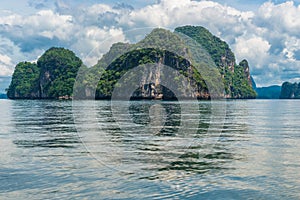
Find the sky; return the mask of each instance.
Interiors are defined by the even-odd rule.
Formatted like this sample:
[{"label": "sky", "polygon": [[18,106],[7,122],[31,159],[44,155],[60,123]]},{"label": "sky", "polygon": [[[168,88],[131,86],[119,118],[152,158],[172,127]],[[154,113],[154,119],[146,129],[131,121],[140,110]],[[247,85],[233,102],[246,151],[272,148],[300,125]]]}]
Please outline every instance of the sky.
[{"label": "sky", "polygon": [[100,1],[92,0],[81,1],[77,0],[10,0],[0,4],[0,77],[11,76],[17,63],[24,61],[35,62],[43,52],[53,46],[65,47],[75,52],[87,65],[92,66],[102,55],[108,51],[110,46],[116,42],[131,42],[132,30],[150,30],[149,27],[162,27],[172,30],[176,27],[184,25],[198,25],[204,27],[223,40],[227,42],[236,56],[237,63],[244,59],[248,59],[251,73],[258,86],[280,85],[285,81],[300,82],[300,0],[289,1],[279,0],[193,0],[104,0]]}]

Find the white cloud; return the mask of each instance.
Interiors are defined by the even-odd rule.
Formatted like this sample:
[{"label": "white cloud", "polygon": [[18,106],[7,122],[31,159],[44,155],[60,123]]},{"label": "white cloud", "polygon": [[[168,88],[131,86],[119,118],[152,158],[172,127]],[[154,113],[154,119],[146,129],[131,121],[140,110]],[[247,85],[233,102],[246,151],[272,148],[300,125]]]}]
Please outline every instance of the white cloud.
[{"label": "white cloud", "polygon": [[35,60],[44,51],[52,46],[62,46],[71,49],[89,65],[94,64],[110,47],[112,43],[120,41],[128,41],[131,36],[129,31],[136,28],[153,27],[165,27],[173,29],[178,26],[190,24],[203,26],[226,41],[234,51],[237,60],[248,59],[250,64],[251,72],[255,75],[258,85],[279,84],[288,79],[295,80],[299,74],[300,46],[300,7],[289,1],[279,4],[275,4],[270,1],[265,3],[256,11],[242,11],[223,4],[211,1],[175,0],[161,0],[156,3],[135,9],[125,4],[114,6],[102,3],[86,6],[82,3],[78,4],[62,0],[52,2],[40,0],[30,2],[37,10],[35,14],[27,15],[10,11],[1,11],[0,16],[0,50],[1,74],[9,75],[16,63],[25,60]]},{"label": "white cloud", "polygon": [[[23,38],[37,34],[48,38],[53,39],[54,36],[61,40],[67,40],[72,32],[72,16],[66,15],[60,15],[55,13],[51,10],[42,10],[35,14],[28,17],[25,17],[15,14],[0,18],[0,24],[6,24],[6,31],[9,32],[16,37]],[[17,32],[14,31],[17,30]]]},{"label": "white cloud", "polygon": [[121,28],[113,28],[115,27],[107,28],[109,27],[100,28],[93,26],[89,27],[86,27],[81,31],[76,34],[77,42],[76,40],[72,46],[71,44],[71,49],[74,49],[83,60],[83,61],[86,65],[91,66],[97,63],[97,62],[101,56],[107,52],[113,43],[120,42],[126,42],[126,39],[124,34]]},{"label": "white cloud", "polygon": [[273,31],[283,32],[287,32],[293,35],[300,36],[300,31],[299,33],[300,25],[300,6],[296,6],[293,1],[287,1],[287,2],[280,4],[275,5],[274,3],[270,2],[264,3],[260,8],[258,14],[258,20],[260,20],[262,25],[266,25],[267,24],[269,28]]},{"label": "white cloud", "polygon": [[4,76],[11,75],[17,62],[15,61],[18,60],[22,60],[24,59],[24,55],[21,53],[19,48],[10,40],[6,38],[4,38],[0,36],[0,76]]},{"label": "white cloud", "polygon": [[4,55],[0,54],[0,62],[5,65],[12,65],[11,58],[6,55]]},{"label": "white cloud", "polygon": [[102,14],[110,11],[110,12],[114,11],[112,7],[108,5],[104,4],[97,4],[93,5],[86,10],[88,13],[88,15],[97,16],[98,14]]},{"label": "white cloud", "polygon": [[[0,33],[9,40],[13,42],[12,46],[20,47],[23,54],[30,54],[27,60],[36,60],[36,56],[40,56],[40,52],[44,51],[52,46],[62,46],[70,49],[74,51],[89,65],[95,64],[102,54],[106,53],[111,45],[116,42],[121,41],[125,42],[126,40],[122,30],[122,28],[106,27],[97,26],[97,15],[109,11],[114,11],[111,7],[107,5],[98,4],[84,9],[86,12],[80,12],[81,15],[67,15],[56,13],[51,10],[43,10],[39,11],[35,14],[27,16],[23,16],[9,12],[5,15],[0,17]],[[6,70],[7,75],[11,75],[11,71]],[[14,61],[13,65],[17,65]],[[79,12],[75,10],[75,13]]]},{"label": "white cloud", "polygon": [[298,57],[298,60],[300,55],[295,55],[300,49],[300,38],[298,38],[291,36],[293,37],[289,37],[284,43],[285,47],[282,52],[289,61],[296,61],[297,58],[295,57]]},{"label": "white cloud", "polygon": [[236,42],[234,46],[234,51],[236,56],[238,60],[243,60],[241,59],[247,58],[252,67],[257,68],[261,68],[266,66],[267,62],[269,62],[270,58],[269,52],[270,46],[269,42],[260,37],[253,37],[248,39],[243,37],[236,38]]},{"label": "white cloud", "polygon": [[12,61],[12,60],[9,56],[1,54],[0,55],[0,64],[1,68],[0,72],[0,76],[4,76],[8,74],[11,74],[13,71],[12,64],[13,66]]},{"label": "white cloud", "polygon": [[158,4],[150,5],[138,10],[132,12],[127,16],[123,16],[120,23],[130,25],[131,27],[138,26],[146,26],[177,27],[175,26],[190,24],[200,24],[208,26],[215,29],[218,29],[224,26],[234,25],[241,22],[247,20],[253,16],[253,12],[242,12],[230,7],[222,5],[218,3],[211,1],[200,1],[200,2],[189,0],[179,0],[173,1],[163,0]]}]

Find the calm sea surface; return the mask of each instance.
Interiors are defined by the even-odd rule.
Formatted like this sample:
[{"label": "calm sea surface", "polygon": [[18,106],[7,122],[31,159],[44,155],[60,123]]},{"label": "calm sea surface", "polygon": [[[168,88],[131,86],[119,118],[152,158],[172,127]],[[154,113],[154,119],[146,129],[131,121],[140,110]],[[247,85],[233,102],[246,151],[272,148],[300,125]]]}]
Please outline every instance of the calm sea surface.
[{"label": "calm sea surface", "polygon": [[0,199],[273,199],[300,199],[300,101],[260,100],[185,102],[137,101],[128,102],[90,101],[21,101],[0,100]]}]

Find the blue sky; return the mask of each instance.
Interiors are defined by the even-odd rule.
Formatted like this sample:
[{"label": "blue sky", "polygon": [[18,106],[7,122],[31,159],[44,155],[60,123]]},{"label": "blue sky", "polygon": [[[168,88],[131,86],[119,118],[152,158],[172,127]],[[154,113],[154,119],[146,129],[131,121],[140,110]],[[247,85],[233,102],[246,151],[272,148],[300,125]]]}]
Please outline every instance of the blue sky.
[{"label": "blue sky", "polygon": [[113,42],[130,42],[130,30],[139,29],[146,27],[165,27],[170,29],[187,24],[203,26],[227,42],[235,53],[237,62],[245,58],[249,61],[251,73],[259,86],[265,86],[275,84],[280,84],[284,81],[300,81],[300,11],[299,0],[292,1],[274,0],[267,1],[259,0],[248,1],[244,0],[157,0],[124,0],[116,1],[104,0],[100,1],[92,0],[81,1],[77,0],[10,0],[0,5],[0,76],[11,76],[15,66],[18,62],[26,60],[34,62],[43,52],[52,46],[61,46],[71,49],[89,65],[93,65],[109,48]]}]

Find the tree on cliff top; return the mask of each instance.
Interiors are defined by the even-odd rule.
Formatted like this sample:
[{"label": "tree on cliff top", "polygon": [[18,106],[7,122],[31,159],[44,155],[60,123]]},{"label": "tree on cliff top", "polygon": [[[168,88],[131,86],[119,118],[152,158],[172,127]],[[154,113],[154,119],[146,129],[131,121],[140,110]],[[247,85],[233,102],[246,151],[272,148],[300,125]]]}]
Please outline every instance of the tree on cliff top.
[{"label": "tree on cliff top", "polygon": [[8,98],[32,98],[37,97],[39,96],[38,92],[39,84],[39,77],[40,71],[36,64],[35,63],[25,62],[20,62],[16,67],[14,72],[12,78],[11,84],[7,90],[7,94]]},{"label": "tree on cliff top", "polygon": [[56,98],[60,96],[72,96],[73,88],[74,83],[77,75],[78,70],[82,64],[82,62],[72,51],[62,48],[57,48],[53,47],[46,51],[38,60],[37,64],[41,71],[40,76],[40,82],[41,98]]},{"label": "tree on cliff top", "polygon": [[35,99],[44,98],[48,99],[57,98],[61,96],[72,96],[73,90],[73,86],[79,69],[82,65],[82,62],[72,51],[62,48],[53,47],[48,50],[38,59],[37,64],[33,63],[26,62],[22,62],[17,65],[13,75],[12,80],[7,92],[9,98],[13,99],[18,98],[28,98]]}]

